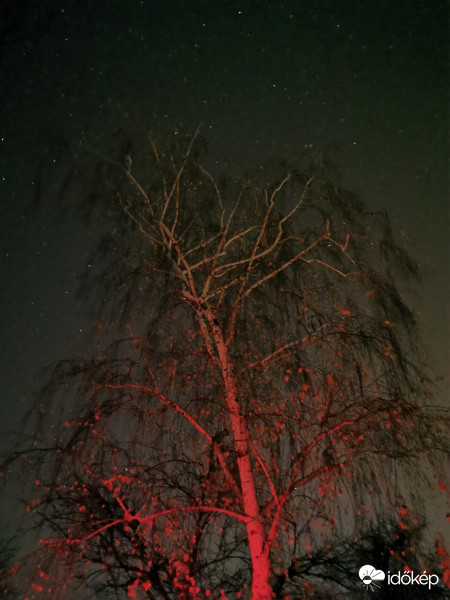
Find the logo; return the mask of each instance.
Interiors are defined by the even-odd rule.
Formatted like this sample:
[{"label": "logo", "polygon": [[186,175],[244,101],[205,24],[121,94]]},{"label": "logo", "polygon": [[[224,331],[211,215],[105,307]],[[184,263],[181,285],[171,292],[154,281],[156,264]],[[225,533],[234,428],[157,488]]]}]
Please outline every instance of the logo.
[{"label": "logo", "polygon": [[400,585],[416,585],[427,586],[429,590],[434,585],[439,584],[439,577],[434,574],[427,574],[426,571],[415,575],[413,571],[407,568],[403,572],[392,573],[388,571],[387,576],[382,570],[378,570],[371,565],[363,565],[359,571],[359,576],[363,584],[367,590],[373,591],[377,588],[382,587],[376,582],[381,582],[387,579],[387,584],[391,586]]},{"label": "logo", "polygon": [[360,568],[359,572],[359,576],[364,586],[369,590],[374,591],[374,588],[380,588],[380,585],[374,582],[384,581],[385,577],[385,573],[383,571],[375,569],[372,565],[365,565]]}]

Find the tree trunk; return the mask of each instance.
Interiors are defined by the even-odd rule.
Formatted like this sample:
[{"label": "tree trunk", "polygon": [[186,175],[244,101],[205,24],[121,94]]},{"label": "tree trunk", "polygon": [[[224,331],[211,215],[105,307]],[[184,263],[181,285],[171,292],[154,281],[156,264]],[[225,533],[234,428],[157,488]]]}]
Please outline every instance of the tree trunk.
[{"label": "tree trunk", "polygon": [[270,582],[271,576],[271,564],[268,545],[265,541],[265,533],[263,525],[258,522],[252,522],[247,525],[247,534],[249,542],[249,547],[252,565],[252,577],[251,600],[270,600],[274,597],[272,587]]},{"label": "tree trunk", "polygon": [[246,515],[252,519],[247,525],[247,534],[252,565],[252,577],[251,600],[269,600],[273,598],[273,591],[270,583],[271,575],[270,549],[266,539],[266,534],[261,515],[256,490],[251,461],[250,448],[250,435],[246,419],[241,413],[233,367],[222,333],[217,325],[212,321],[212,326],[226,391],[226,400],[234,442],[240,479],[243,506]]}]

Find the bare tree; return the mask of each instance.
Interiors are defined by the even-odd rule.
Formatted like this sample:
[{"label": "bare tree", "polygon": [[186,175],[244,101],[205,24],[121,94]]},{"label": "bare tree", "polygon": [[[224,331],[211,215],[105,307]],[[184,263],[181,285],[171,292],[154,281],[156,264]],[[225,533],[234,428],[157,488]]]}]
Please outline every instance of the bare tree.
[{"label": "bare tree", "polygon": [[[122,165],[100,173],[108,189],[95,213],[108,231],[102,248],[112,260],[102,277],[103,305],[110,308],[110,324],[121,320],[129,333],[106,350],[94,349],[92,358],[59,364],[43,396],[55,395],[51,418],[55,424],[59,413],[64,424],[50,449],[37,442],[34,452],[42,457],[40,475],[29,511],[45,523],[39,565],[52,558],[37,585],[49,594],[68,585],[69,578],[116,590],[117,597],[180,598],[281,598],[301,556],[312,557],[338,536],[384,508],[420,499],[421,491],[401,475],[403,466],[417,469],[440,448],[442,417],[428,407],[429,383],[422,367],[414,315],[406,303],[408,279],[417,275],[416,263],[394,243],[386,215],[367,213],[352,196],[328,181],[320,168],[310,168],[306,174],[286,172],[271,185],[261,185],[251,178],[218,180],[204,167],[196,135],[180,150],[180,146],[164,151],[153,141],[151,164],[127,155]],[[114,328],[99,320],[96,327],[99,340],[110,337]]]}]

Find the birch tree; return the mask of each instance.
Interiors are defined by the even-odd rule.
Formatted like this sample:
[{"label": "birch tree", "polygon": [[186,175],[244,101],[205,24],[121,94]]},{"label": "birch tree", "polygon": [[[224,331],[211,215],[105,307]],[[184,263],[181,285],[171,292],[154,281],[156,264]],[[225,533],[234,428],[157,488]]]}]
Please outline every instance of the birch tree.
[{"label": "birch tree", "polygon": [[[71,579],[109,587],[131,598],[243,598],[265,600],[284,597],[283,584],[295,573],[301,598],[312,587],[295,567],[302,555],[311,557],[333,539],[381,511],[421,497],[413,484],[405,491],[401,473],[424,464],[431,449],[439,449],[439,423],[427,405],[429,389],[418,345],[415,318],[406,301],[409,280],[417,275],[417,264],[394,243],[386,214],[366,212],[353,196],[327,180],[321,168],[311,167],[301,175],[292,169],[267,185],[249,177],[217,179],[204,164],[196,135],[176,153],[150,142],[152,159],[145,164],[134,154],[101,175],[108,184],[96,213],[110,234],[102,249],[111,260],[103,277],[103,307],[109,307],[111,322],[123,322],[125,334],[105,349],[100,345],[114,334],[106,316],[96,324],[97,345],[89,359],[68,361],[57,366],[51,383],[58,381],[52,418],[64,421],[52,448],[34,448],[46,459],[29,511],[46,523],[38,560],[43,575],[30,580],[35,593],[66,589]],[[63,394],[75,399],[67,412]],[[47,398],[56,390],[44,389]]]}]

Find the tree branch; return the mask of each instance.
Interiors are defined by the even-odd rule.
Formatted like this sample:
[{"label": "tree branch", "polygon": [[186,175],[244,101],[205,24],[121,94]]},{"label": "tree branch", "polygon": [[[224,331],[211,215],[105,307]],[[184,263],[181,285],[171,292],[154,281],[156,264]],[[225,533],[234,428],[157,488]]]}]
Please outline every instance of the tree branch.
[{"label": "tree branch", "polygon": [[165,397],[159,390],[133,384],[116,385],[108,384],[105,386],[111,389],[135,389],[148,394],[159,399],[163,404],[175,410],[183,416],[208,442],[211,446],[217,458],[227,480],[237,497],[241,502],[241,493],[237,484],[227,466],[225,457],[218,445],[214,443],[213,436],[203,428],[199,422],[189,413],[179,405]]}]

